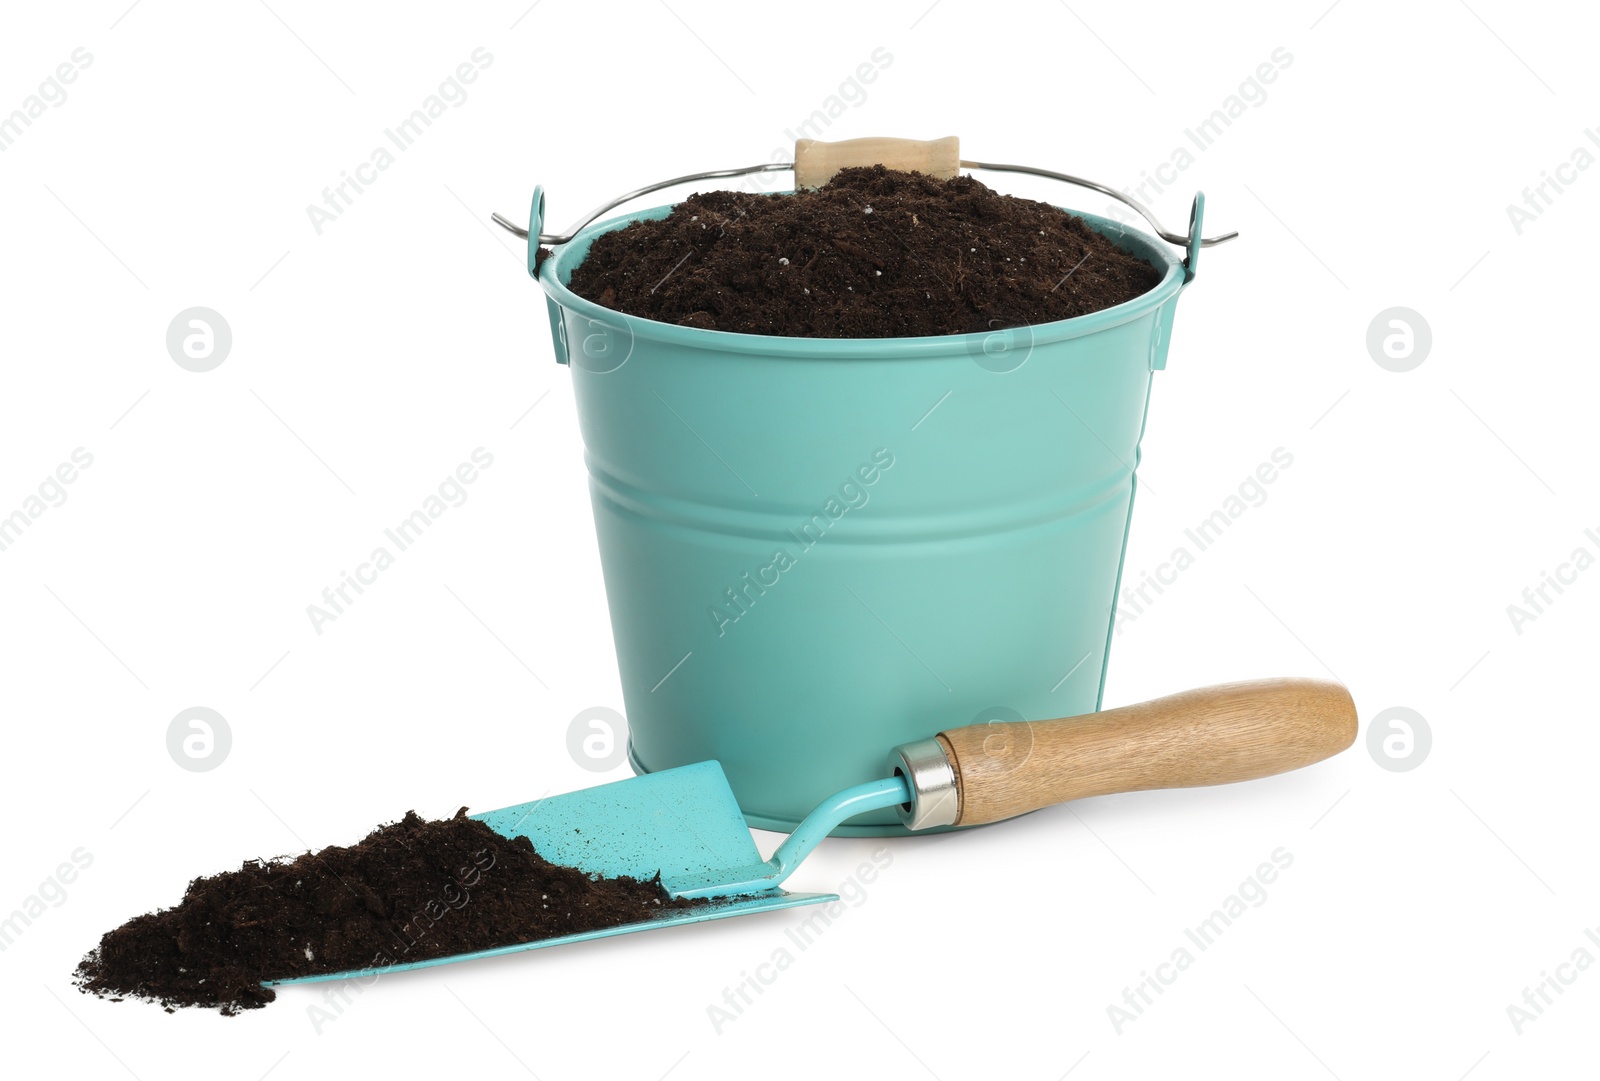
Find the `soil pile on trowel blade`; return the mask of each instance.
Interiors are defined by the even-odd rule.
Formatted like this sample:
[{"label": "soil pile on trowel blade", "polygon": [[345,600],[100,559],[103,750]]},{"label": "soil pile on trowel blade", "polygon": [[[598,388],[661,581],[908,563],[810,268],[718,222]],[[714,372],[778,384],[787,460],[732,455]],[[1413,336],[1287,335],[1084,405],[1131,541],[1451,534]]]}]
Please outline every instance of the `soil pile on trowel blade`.
[{"label": "soil pile on trowel blade", "polygon": [[1080,316],[1130,300],[1157,286],[1163,272],[1090,228],[1083,219],[1045,203],[998,194],[969,176],[941,179],[873,166],[844,169],[820,189],[779,196],[721,191],[692,195],[663,219],[637,222],[598,237],[568,283],[577,294],[627,314],[703,329],[817,338],[879,338],[984,332]]},{"label": "soil pile on trowel blade", "polygon": [[107,933],[76,969],[80,988],[106,998],[140,997],[166,1006],[213,1006],[226,1015],[268,1004],[276,995],[260,981],[399,964],[634,923],[667,911],[707,903],[671,899],[657,879],[600,878],[543,860],[526,837],[508,838],[465,816],[465,808],[450,820],[426,821],[411,811],[399,822],[377,828],[356,846],[327,848],[291,859],[248,860],[237,870],[192,880],[180,905],[139,916]]}]

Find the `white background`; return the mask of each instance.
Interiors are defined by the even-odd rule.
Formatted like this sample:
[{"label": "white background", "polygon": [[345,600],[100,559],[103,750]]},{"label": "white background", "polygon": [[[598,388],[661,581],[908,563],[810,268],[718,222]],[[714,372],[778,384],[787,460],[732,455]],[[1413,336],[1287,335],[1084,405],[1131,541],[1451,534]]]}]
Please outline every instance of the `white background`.
[{"label": "white background", "polygon": [[[5,393],[0,398],[0,513],[10,513],[80,446],[94,462],[0,559],[6,717],[0,915],[23,903],[80,847],[94,862],[0,956],[5,1060],[75,1076],[600,1076],[1275,1077],[1508,1078],[1573,1073],[1600,1003],[1600,971],[1589,969],[1519,1034],[1506,1011],[1600,926],[1600,883],[1592,859],[1597,741],[1591,680],[1600,571],[1587,571],[1519,634],[1505,610],[1600,528],[1593,478],[1592,248],[1600,170],[1584,172],[1518,235],[1505,208],[1586,142],[1597,80],[1578,8],[1491,0],[1146,6],[1104,3],[590,4],[512,0],[447,14],[428,5],[114,3],[10,8],[0,40],[0,114],[16,108],[80,46],[93,62],[0,156]],[[522,221],[533,183],[546,184],[553,227],[623,190],[679,173],[762,161],[880,46],[893,61],[824,136],[960,134],[967,157],[1032,163],[1133,186],[1281,46],[1293,63],[1154,204],[1171,225],[1203,187],[1212,231],[1240,229],[1234,245],[1209,250],[1179,311],[1169,370],[1156,377],[1127,571],[1152,570],[1278,446],[1294,466],[1114,642],[1107,705],[1240,677],[1334,673],[1354,690],[1364,731],[1349,753],[1306,771],[1234,788],[1101,798],[968,835],[892,843],[890,868],[733,1022],[714,1027],[707,1010],[773,955],[803,911],[640,936],[383,980],[318,1031],[314,988],[237,1019],[83,997],[68,976],[101,932],[239,860],[354,840],[380,819],[504,805],[628,774],[586,772],[566,753],[567,722],[588,706],[621,707],[568,374],[552,361],[543,300],[524,272],[521,244],[484,224],[494,208]],[[319,637],[305,608],[481,445],[495,460],[457,507]],[[319,236],[305,212],[480,45],[494,58],[469,93]],[[1294,857],[1268,894],[1120,1033],[1107,1012],[1280,846]],[[226,716],[234,746],[220,769],[188,773],[167,755],[168,722],[196,704]],[[183,371],[164,346],[172,317],[197,304],[223,313],[234,345],[214,372]],[[1434,342],[1420,368],[1393,374],[1367,353],[1368,323],[1393,305],[1422,313]],[[1383,770],[1365,748],[1373,716],[1402,705],[1427,718],[1433,749],[1411,772]],[[836,889],[882,841],[829,842],[793,880],[797,888]],[[1103,212],[1103,198],[991,176],[996,187]]]}]

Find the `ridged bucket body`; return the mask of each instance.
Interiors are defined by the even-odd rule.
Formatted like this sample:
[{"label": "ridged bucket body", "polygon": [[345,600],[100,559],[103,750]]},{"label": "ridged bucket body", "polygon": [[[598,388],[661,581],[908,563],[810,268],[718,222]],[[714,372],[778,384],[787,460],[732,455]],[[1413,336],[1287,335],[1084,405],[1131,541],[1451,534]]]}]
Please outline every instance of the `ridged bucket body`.
[{"label": "ridged bucket body", "polygon": [[[786,831],[833,791],[882,776],[890,747],[973,721],[1057,717],[1099,708],[1152,372],[1164,366],[1175,304],[1187,277],[1177,255],[1153,237],[1087,214],[1090,225],[1165,271],[1159,286],[1133,301],[1085,317],[990,333],[928,338],[822,340],[710,332],[626,316],[578,297],[564,285],[597,234],[670,211],[663,207],[591,226],[544,263],[539,278],[548,296],[557,354],[571,368],[636,770],[655,771],[708,759],[719,760],[751,825]],[[858,835],[903,832],[886,812],[838,831]]]}]

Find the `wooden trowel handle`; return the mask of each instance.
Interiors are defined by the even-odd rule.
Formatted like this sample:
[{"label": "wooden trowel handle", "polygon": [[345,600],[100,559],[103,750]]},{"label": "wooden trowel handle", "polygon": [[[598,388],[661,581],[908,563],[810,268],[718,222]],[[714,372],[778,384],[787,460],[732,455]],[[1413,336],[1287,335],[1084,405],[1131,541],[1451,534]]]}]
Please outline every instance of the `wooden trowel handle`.
[{"label": "wooden trowel handle", "polygon": [[1126,791],[1214,785],[1264,777],[1318,762],[1352,745],[1359,723],[1350,693],[1338,683],[1298,678],[1281,678],[1216,686],[1078,717],[1036,722],[997,722],[944,731],[935,738],[955,776],[956,825],[967,826],[997,821],[1073,799]]}]

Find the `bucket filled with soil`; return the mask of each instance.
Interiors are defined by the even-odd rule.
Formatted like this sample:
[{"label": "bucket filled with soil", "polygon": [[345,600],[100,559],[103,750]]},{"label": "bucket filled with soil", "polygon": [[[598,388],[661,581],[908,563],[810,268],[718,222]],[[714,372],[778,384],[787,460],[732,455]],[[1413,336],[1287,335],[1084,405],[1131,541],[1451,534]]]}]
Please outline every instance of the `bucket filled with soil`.
[{"label": "bucket filled with soil", "polygon": [[[797,146],[796,192],[702,190],[676,203],[585,224],[566,234],[541,234],[545,198],[535,190],[528,265],[546,294],[556,359],[571,369],[630,733],[630,762],[641,773],[718,759],[750,824],[788,831],[823,796],[878,775],[885,750],[941,725],[1087,713],[1099,707],[1153,372],[1165,367],[1177,298],[1195,274],[1203,205],[1197,195],[1187,235],[1169,233],[1124,195],[1090,184],[1149,217],[1158,236],[1100,216],[997,193],[959,167],[1027,172],[1088,184],[1051,171],[959,161],[953,139],[932,145],[873,140]],[[854,821],[843,834],[902,833],[889,812]],[[786,162],[713,175],[759,174],[791,168]]]}]

